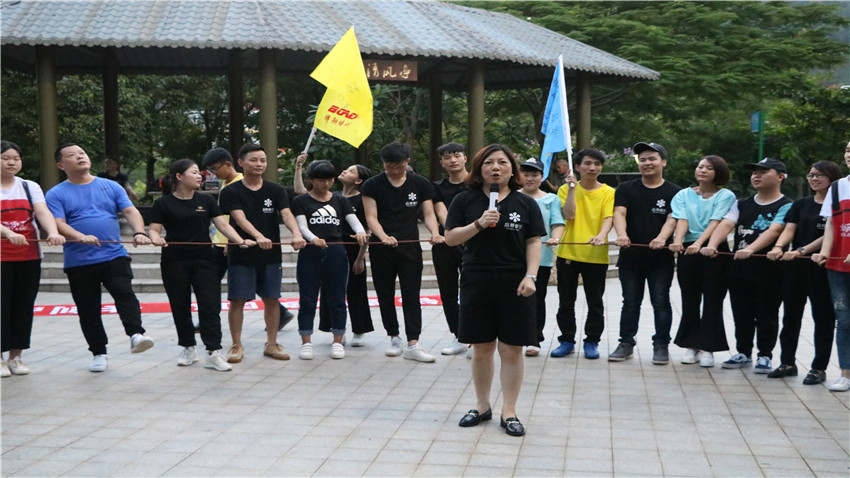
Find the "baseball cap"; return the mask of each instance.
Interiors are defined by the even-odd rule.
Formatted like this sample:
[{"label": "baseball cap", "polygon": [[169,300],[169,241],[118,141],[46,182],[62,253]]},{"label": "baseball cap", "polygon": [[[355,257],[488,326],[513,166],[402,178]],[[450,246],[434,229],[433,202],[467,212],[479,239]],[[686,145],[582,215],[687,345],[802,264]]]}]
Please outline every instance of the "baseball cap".
[{"label": "baseball cap", "polygon": [[639,154],[645,151],[651,150],[659,153],[662,159],[668,159],[668,154],[666,150],[662,145],[652,142],[648,143],[644,142],[639,142],[634,145],[632,149],[635,154]]},{"label": "baseball cap", "polygon": [[766,157],[760,161],[756,163],[749,163],[745,165],[748,169],[760,168],[767,169],[773,169],[780,173],[787,174],[787,169],[785,164],[781,161],[773,158]]},{"label": "baseball cap", "polygon": [[536,170],[542,172],[544,171],[544,165],[539,161],[535,158],[532,157],[520,164],[520,170],[527,169],[531,169]]}]

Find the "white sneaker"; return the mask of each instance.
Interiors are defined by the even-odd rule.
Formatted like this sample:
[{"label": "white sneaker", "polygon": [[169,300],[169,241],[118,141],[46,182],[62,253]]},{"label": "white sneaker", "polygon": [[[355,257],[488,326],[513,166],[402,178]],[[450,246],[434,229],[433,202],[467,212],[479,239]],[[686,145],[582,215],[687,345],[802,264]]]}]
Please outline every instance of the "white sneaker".
[{"label": "white sneaker", "polygon": [[2,358],[0,358],[0,377],[5,378],[5,377],[9,377],[11,376],[11,372],[5,360],[2,360]]},{"label": "white sneaker", "polygon": [[454,355],[462,353],[467,350],[467,346],[458,342],[456,337],[451,343],[451,344],[441,350],[441,355]]},{"label": "white sneaker", "polygon": [[833,391],[846,391],[850,390],[850,379],[843,377],[840,377],[834,382],[828,386],[828,390]]},{"label": "white sneaker", "polygon": [[95,355],[92,360],[89,366],[89,371],[94,372],[103,372],[107,370],[108,366],[108,362],[106,353],[101,355]]},{"label": "white sneaker", "polygon": [[688,348],[685,352],[681,361],[682,364],[692,364],[697,363],[698,360],[696,355],[700,352],[696,349]]},{"label": "white sneaker", "polygon": [[712,352],[700,351],[699,356],[699,363],[700,367],[710,368],[715,366],[715,360]]},{"label": "white sneaker", "polygon": [[184,346],[177,360],[177,366],[189,366],[198,361],[199,360],[196,353],[194,345],[193,346],[185,347]]},{"label": "white sneaker", "polygon": [[305,343],[301,345],[299,356],[300,360],[313,360],[314,356],[312,343]]},{"label": "white sneaker", "polygon": [[386,356],[391,357],[396,357],[402,355],[402,350],[404,346],[402,341],[399,336],[394,336],[391,340],[391,346],[385,353]]},{"label": "white sneaker", "polygon": [[344,346],[340,343],[333,343],[332,346],[331,358],[336,359],[341,359],[345,357],[345,355]]},{"label": "white sneaker", "polygon": [[421,346],[418,342],[412,345],[408,345],[405,349],[403,353],[403,358],[406,359],[413,360],[426,363],[430,363],[435,362],[435,357],[427,353]]},{"label": "white sneaker", "polygon": [[131,353],[140,353],[145,351],[149,349],[154,346],[154,340],[142,334],[135,334],[130,338],[131,349]]},{"label": "white sneaker", "polygon": [[20,356],[19,356],[7,362],[7,365],[11,374],[18,375],[26,375],[30,373],[30,368],[21,360]]},{"label": "white sneaker", "polygon": [[215,350],[210,353],[205,363],[204,367],[209,369],[213,369],[219,371],[231,371],[232,367],[227,361],[226,357],[222,354],[221,350]]},{"label": "white sneaker", "polygon": [[351,346],[354,347],[361,347],[365,345],[365,334],[353,334],[351,342]]}]

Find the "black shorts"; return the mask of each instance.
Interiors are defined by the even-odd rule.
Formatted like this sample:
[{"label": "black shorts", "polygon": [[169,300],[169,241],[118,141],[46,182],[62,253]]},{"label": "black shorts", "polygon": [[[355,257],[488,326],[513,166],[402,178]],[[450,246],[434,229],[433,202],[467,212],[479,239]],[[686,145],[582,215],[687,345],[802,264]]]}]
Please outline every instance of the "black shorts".
[{"label": "black shorts", "polygon": [[534,293],[528,297],[517,296],[517,288],[525,275],[525,271],[474,270],[464,267],[461,272],[460,285],[460,305],[458,331],[458,342],[470,344],[491,342],[497,339],[505,344],[518,346],[537,345],[536,318],[536,298]]}]

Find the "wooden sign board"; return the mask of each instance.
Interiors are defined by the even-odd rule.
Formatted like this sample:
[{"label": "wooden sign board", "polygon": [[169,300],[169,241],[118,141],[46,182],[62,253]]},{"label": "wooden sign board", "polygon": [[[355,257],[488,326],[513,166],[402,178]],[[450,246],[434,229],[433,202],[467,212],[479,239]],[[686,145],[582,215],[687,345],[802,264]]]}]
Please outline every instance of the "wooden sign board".
[{"label": "wooden sign board", "polygon": [[417,63],[413,61],[396,61],[374,60],[364,60],[364,66],[368,80],[395,81],[417,81]]}]

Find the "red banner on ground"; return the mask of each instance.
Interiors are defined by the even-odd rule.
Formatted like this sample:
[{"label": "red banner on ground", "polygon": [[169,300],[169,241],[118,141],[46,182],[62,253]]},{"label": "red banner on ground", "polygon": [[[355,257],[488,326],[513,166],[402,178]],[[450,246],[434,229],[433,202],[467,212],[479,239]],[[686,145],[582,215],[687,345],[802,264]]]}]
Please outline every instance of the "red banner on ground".
[{"label": "red banner on ground", "polygon": [[[77,310],[76,305],[35,305],[34,310],[34,316],[70,316],[77,315]],[[166,313],[171,312],[169,302],[157,302],[155,303],[141,303],[141,313]],[[423,306],[437,306],[442,305],[441,299],[439,295],[433,296],[420,296],[420,304]],[[299,308],[299,298],[278,299],[287,309],[296,310]],[[263,310],[263,302],[259,300],[246,302],[243,310]],[[117,310],[114,304],[106,304],[102,306],[102,314],[117,314]],[[378,307],[378,301],[376,297],[369,297],[369,303],[370,307]],[[225,311],[229,310],[230,303],[224,300],[221,305],[221,310]],[[395,306],[401,306],[402,302],[401,297],[395,296]],[[197,302],[192,302],[192,311],[197,313]]]}]

